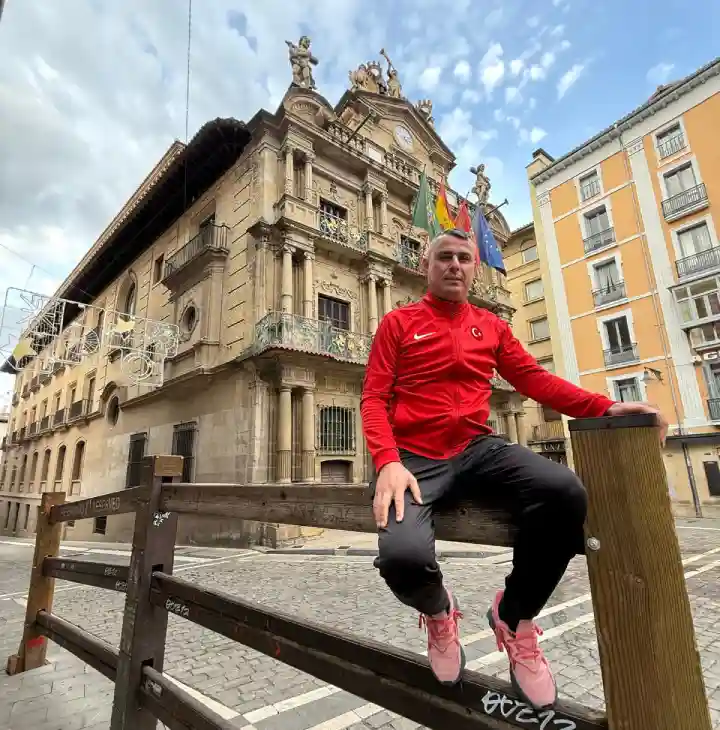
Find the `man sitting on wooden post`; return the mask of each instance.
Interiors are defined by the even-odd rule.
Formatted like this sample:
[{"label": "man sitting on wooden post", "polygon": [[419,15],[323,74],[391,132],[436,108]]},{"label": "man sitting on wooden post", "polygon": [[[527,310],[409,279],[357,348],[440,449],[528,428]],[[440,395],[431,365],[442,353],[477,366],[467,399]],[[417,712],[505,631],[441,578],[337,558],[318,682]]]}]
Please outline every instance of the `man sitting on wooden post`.
[{"label": "man sitting on wooden post", "polygon": [[667,426],[655,407],[642,403],[618,403],[578,387],[544,370],[513,335],[509,325],[490,311],[473,306],[466,300],[479,260],[473,237],[459,230],[449,230],[433,239],[426,254],[428,292],[421,301],[387,313],[376,332],[369,358],[362,396],[363,429],[376,471],[373,511],[379,530],[379,556],[374,564],[399,601],[419,611],[428,634],[428,659],[437,680],[451,686],[460,680],[465,659],[458,632],[459,602],[445,584],[436,559],[432,517],[433,503],[463,485],[500,494],[517,523],[512,570],[487,614],[500,649],[508,652],[511,680],[518,693],[538,710],[553,705],[556,699],[555,680],[537,641],[541,631],[533,620],[549,599],[574,555],[584,553],[583,527],[587,505],[586,490],[572,470],[493,434],[487,423],[492,377],[495,370],[522,394],[571,417],[594,417],[656,412],[663,441]]}]

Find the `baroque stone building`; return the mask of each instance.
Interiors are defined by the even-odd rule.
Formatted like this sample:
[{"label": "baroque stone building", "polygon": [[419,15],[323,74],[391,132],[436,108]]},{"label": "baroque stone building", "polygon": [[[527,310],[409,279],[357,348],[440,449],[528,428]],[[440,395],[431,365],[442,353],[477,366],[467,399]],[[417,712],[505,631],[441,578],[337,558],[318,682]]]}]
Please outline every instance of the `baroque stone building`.
[{"label": "baroque stone building", "polygon": [[[454,166],[454,156],[435,131],[428,99],[415,104],[404,98],[396,70],[384,82],[378,64],[364,64],[351,75],[352,86],[334,107],[313,86],[308,42],[290,48],[294,80],[276,112],[261,110],[247,123],[219,118],[205,124],[187,145],[175,142],[55,294],[64,301],[60,337],[30,358],[17,376],[6,457],[0,478],[0,528],[7,534],[32,534],[41,492],[62,489],[73,500],[138,485],[140,459],[150,453],[179,453],[185,457],[184,481],[248,483],[366,482],[372,468],[362,437],[359,406],[364,367],[377,324],[388,311],[421,297],[426,287],[420,266],[425,233],[410,226],[412,204],[423,168],[435,187]],[[303,530],[231,520],[183,519],[180,528],[180,541],[213,542],[277,541],[303,536]],[[493,420],[516,439],[525,441],[521,397],[499,378],[494,381]],[[472,300],[510,320],[514,309],[502,275],[484,268],[473,286]],[[119,516],[69,524],[67,538],[127,539],[130,521]],[[502,215],[486,202],[489,185],[479,170],[480,195],[499,243],[506,242],[510,231]],[[176,346],[162,341],[164,326],[177,334]],[[448,191],[451,207],[460,204],[456,193]]]}]

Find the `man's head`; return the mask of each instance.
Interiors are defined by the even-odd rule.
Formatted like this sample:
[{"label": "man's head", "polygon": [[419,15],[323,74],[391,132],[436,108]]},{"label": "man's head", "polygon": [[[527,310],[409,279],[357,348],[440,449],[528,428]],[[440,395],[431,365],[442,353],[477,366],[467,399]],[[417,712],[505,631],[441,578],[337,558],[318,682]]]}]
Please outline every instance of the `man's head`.
[{"label": "man's head", "polygon": [[460,230],[453,229],[444,232],[434,238],[428,247],[426,260],[428,283],[428,289],[432,294],[441,299],[458,302],[466,301],[469,289],[475,275],[477,264],[477,253],[473,239],[466,233]]}]

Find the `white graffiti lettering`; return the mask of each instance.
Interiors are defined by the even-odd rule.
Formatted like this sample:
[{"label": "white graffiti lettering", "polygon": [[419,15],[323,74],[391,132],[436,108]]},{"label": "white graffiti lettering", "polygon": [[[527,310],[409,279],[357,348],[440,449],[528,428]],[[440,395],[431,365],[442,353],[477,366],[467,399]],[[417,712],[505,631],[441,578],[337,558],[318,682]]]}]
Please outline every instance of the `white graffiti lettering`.
[{"label": "white graffiti lettering", "polygon": [[104,570],[104,575],[107,576],[116,576],[120,573],[119,572],[118,568],[110,566],[106,566]]},{"label": "white graffiti lettering", "polygon": [[119,580],[115,582],[115,589],[119,591],[124,592],[127,590],[127,582],[125,581]]},{"label": "white graffiti lettering", "polygon": [[158,527],[162,525],[170,516],[170,512],[154,512],[153,517],[153,526]]},{"label": "white graffiti lettering", "polygon": [[182,617],[187,618],[190,613],[189,608],[180,602],[174,601],[171,599],[167,599],[165,605],[165,609],[169,612],[174,613]]},{"label": "white graffiti lettering", "polygon": [[497,713],[505,720],[513,718],[515,722],[524,725],[539,725],[539,730],[548,730],[552,728],[559,730],[578,730],[575,722],[566,718],[557,717],[555,710],[548,710],[538,713],[524,702],[510,698],[498,692],[487,691],[482,700],[484,713],[491,716]]}]

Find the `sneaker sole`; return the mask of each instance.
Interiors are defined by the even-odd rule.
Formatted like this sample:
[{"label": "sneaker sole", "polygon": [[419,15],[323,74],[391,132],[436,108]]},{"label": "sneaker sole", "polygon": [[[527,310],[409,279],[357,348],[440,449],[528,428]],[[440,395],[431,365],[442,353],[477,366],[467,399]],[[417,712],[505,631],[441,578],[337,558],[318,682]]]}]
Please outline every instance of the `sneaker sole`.
[{"label": "sneaker sole", "polygon": [[[530,700],[519,685],[513,671],[511,666],[509,670],[511,685],[522,701],[538,712],[548,710],[553,708],[557,701],[557,689],[556,692],[556,698],[550,703],[543,705],[536,704]],[[487,618],[491,628],[497,635],[497,631],[493,616],[492,608],[490,608],[487,613]]]},{"label": "sneaker sole", "polygon": [[[463,672],[466,666],[466,657],[464,649],[461,643],[460,647],[461,659],[459,672],[457,677],[452,680],[441,680],[433,673],[437,681],[442,685],[448,687],[452,687],[456,685],[461,681]],[[453,593],[452,595],[452,604],[457,610],[461,610],[460,605]]]}]

